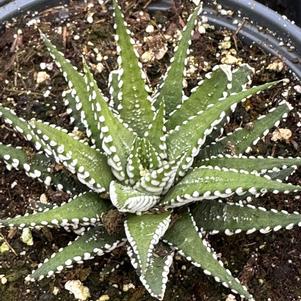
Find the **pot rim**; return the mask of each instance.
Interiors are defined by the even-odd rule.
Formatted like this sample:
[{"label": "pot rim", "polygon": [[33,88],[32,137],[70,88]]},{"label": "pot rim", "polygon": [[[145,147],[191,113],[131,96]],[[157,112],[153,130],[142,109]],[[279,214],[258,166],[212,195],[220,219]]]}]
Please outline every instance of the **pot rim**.
[{"label": "pot rim", "polygon": [[[254,0],[218,0],[218,4],[221,4],[224,8],[228,8],[236,12],[240,12],[240,15],[231,17],[220,14],[212,4],[212,0],[203,0],[205,5],[203,15],[207,16],[209,23],[219,26],[225,27],[237,33],[241,38],[249,43],[255,43],[272,54],[280,57],[289,68],[301,79],[301,29],[296,25],[285,17],[260,3]],[[65,4],[69,2],[68,0],[14,0],[0,7],[0,24],[9,19],[30,10],[41,10],[52,6]],[[266,28],[268,23],[269,30],[264,30],[260,27]]]},{"label": "pot rim", "polygon": [[[295,73],[297,77],[301,79],[301,28],[299,27],[284,16],[282,16],[273,10],[254,0],[218,0],[218,4],[220,4],[227,9],[235,8],[234,17],[225,16],[220,14],[212,4],[212,0],[203,0],[206,5],[203,15],[207,16],[209,23],[219,26],[227,28],[234,32],[238,32],[238,34],[241,38],[249,43],[255,43],[272,54],[281,58],[288,67]],[[237,15],[236,12],[240,12],[241,16]],[[267,31],[267,23],[269,28]]]}]

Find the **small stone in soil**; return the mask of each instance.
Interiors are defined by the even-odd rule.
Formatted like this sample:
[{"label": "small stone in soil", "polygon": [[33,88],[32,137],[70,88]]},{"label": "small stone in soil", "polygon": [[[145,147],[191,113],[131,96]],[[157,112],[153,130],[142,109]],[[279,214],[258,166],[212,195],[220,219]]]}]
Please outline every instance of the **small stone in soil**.
[{"label": "small stone in soil", "polygon": [[84,286],[82,282],[79,280],[68,280],[65,285],[65,289],[69,291],[74,295],[75,299],[82,300],[84,301],[89,299],[91,297],[90,293],[89,288]]},{"label": "small stone in soil", "polygon": [[6,284],[8,280],[7,279],[5,276],[6,275],[1,274],[0,277],[0,281],[2,285]]},{"label": "small stone in soil", "polygon": [[30,246],[34,245],[33,244],[33,239],[31,231],[29,228],[24,228],[21,235],[21,241],[27,245]]},{"label": "small stone in soil", "polygon": [[87,22],[91,24],[92,24],[94,20],[93,19],[93,14],[89,14],[87,18]]},{"label": "small stone in soil", "polygon": [[154,30],[154,26],[150,24],[146,27],[145,31],[148,33],[152,33]]},{"label": "small stone in soil", "polygon": [[301,94],[301,85],[296,85],[295,87],[294,85],[294,89],[297,93]]},{"label": "small stone in soil", "polygon": [[235,296],[231,294],[229,296],[228,294],[226,301],[236,301],[237,300]]},{"label": "small stone in soil", "polygon": [[135,287],[135,285],[131,283],[127,284],[124,284],[123,287],[123,291],[126,292],[130,290],[130,289],[134,289]]},{"label": "small stone in soil", "polygon": [[3,253],[5,253],[9,251],[9,245],[5,242],[3,242],[0,247],[0,251],[1,255]]},{"label": "small stone in soil", "polygon": [[55,286],[54,285],[52,293],[55,295],[57,295],[59,292],[59,288]]},{"label": "small stone in soil", "polygon": [[279,128],[281,129],[277,129],[273,132],[271,140],[275,142],[279,140],[282,141],[282,140],[287,141],[292,137],[292,133],[290,129],[285,129]]},{"label": "small stone in soil", "polygon": [[40,199],[39,199],[41,203],[46,204],[48,203],[48,199],[45,193],[43,193],[42,195],[41,193]]},{"label": "small stone in soil", "polygon": [[95,301],[106,301],[110,300],[110,299],[109,295],[103,295],[99,297],[100,298]]},{"label": "small stone in soil", "polygon": [[38,85],[39,84],[42,83],[50,78],[50,77],[48,73],[44,71],[41,71],[37,73],[36,81]]},{"label": "small stone in soil", "polygon": [[278,72],[281,72],[283,70],[284,66],[284,65],[283,61],[282,61],[278,59],[274,61],[267,66],[267,69],[270,70]]}]

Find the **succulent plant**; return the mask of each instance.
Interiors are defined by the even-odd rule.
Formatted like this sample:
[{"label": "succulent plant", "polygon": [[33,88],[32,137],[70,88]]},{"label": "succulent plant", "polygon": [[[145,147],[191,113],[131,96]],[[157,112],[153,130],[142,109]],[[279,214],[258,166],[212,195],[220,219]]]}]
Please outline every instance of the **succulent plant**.
[{"label": "succulent plant", "polygon": [[[74,123],[85,130],[85,138],[80,138],[72,132],[38,120],[25,121],[8,108],[0,106],[0,117],[30,141],[38,152],[34,156],[23,149],[1,144],[0,155],[9,169],[24,169],[27,175],[72,194],[70,201],[59,206],[53,205],[42,207],[32,214],[0,220],[1,226],[22,228],[61,227],[73,230],[78,234],[77,239],[42,263],[25,280],[34,281],[60,273],[62,269],[111,251],[126,244],[129,257],[143,284],[150,294],[159,300],[163,299],[169,272],[176,251],[216,280],[244,298],[253,299],[247,288],[240,283],[223,264],[208,242],[205,234],[225,233],[231,235],[242,231],[266,233],[284,228],[290,229],[296,224],[301,226],[301,215],[296,212],[290,214],[285,211],[267,210],[261,207],[256,208],[244,201],[268,192],[285,194],[300,191],[301,187],[284,182],[300,163],[300,158],[280,158],[247,156],[253,146],[287,115],[292,107],[284,101],[256,120],[251,128],[239,128],[227,135],[221,136],[223,127],[238,104],[266,89],[286,84],[286,80],[271,82],[249,88],[253,71],[250,66],[243,64],[233,71],[229,65],[217,65],[186,98],[183,92],[185,65],[194,26],[201,9],[199,5],[189,18],[168,70],[156,92],[151,96],[145,80],[145,76],[133,46],[134,42],[126,25],[120,7],[113,1],[119,69],[110,74],[110,99],[104,96],[85,61],[82,75],[45,36],[41,34],[50,54],[63,73],[70,89],[64,95]],[[119,231],[111,231],[104,221],[107,214],[113,211],[118,215],[110,221],[114,224],[120,216],[124,223],[124,228]],[[62,171],[53,173],[51,167],[55,163],[65,167]]]}]

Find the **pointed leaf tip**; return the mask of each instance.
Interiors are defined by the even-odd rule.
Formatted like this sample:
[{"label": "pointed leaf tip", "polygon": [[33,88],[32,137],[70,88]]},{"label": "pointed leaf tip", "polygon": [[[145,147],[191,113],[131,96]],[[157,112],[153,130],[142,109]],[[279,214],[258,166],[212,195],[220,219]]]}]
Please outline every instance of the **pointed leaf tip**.
[{"label": "pointed leaf tip", "polygon": [[124,17],[118,5],[117,1],[114,1],[115,28],[117,33],[116,40],[118,44],[117,51],[119,56],[118,60],[120,72],[118,87],[119,86],[119,92],[122,97],[120,97],[118,108],[122,120],[141,137],[143,137],[144,133],[153,119],[153,108],[148,93],[149,89],[146,84],[145,80],[146,76],[138,59],[138,56],[133,46],[134,42],[125,22]]},{"label": "pointed leaf tip", "polygon": [[176,248],[179,252],[179,253],[190,261],[196,266],[202,268],[205,274],[213,276],[216,281],[219,282],[226,287],[231,289],[232,291],[241,295],[241,297],[251,300],[253,299],[252,295],[247,290],[239,281],[238,279],[233,277],[230,271],[226,269],[216,254],[211,248],[209,244],[198,231],[196,227],[195,222],[190,212],[186,212],[181,216],[165,234],[164,238],[168,243]]},{"label": "pointed leaf tip", "polygon": [[168,115],[175,110],[178,105],[182,103],[183,89],[183,81],[184,77],[187,54],[189,51],[189,47],[194,26],[198,16],[203,8],[201,3],[188,18],[187,23],[182,32],[182,37],[178,45],[175,50],[175,53],[170,66],[168,69],[161,85],[159,88],[159,92],[157,98],[155,102],[156,107],[159,107],[161,101],[165,101],[166,107],[166,112]]},{"label": "pointed leaf tip", "polygon": [[68,227],[70,226],[76,228],[81,224],[91,225],[96,223],[105,212],[109,210],[111,206],[109,202],[100,198],[98,194],[93,192],[88,192],[75,196],[68,201],[68,203],[64,203],[59,206],[55,205],[52,209],[47,208],[43,211],[31,214],[27,214],[23,216],[18,216],[4,220],[0,220],[0,224],[1,226],[22,228],[27,227],[33,228],[43,226],[55,226]]},{"label": "pointed leaf tip", "polygon": [[65,267],[70,268],[76,263],[81,263],[85,260],[89,260],[94,258],[96,256],[101,256],[107,253],[124,244],[124,242],[121,237],[108,234],[103,228],[96,226],[89,229],[81,235],[76,238],[73,242],[69,244],[58,252],[57,253],[53,253],[51,257],[45,260],[44,263],[40,264],[38,268],[32,272],[32,274],[28,275],[25,280],[30,281],[41,280],[46,277],[50,277],[54,275],[54,273],[60,273]]}]

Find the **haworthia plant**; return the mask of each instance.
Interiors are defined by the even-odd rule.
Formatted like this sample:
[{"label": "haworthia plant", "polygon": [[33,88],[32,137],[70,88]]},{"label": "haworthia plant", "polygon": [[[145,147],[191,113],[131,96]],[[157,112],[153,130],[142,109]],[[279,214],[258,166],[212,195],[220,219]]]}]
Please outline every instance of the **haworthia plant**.
[{"label": "haworthia plant", "polygon": [[[59,227],[83,231],[77,239],[42,263],[26,280],[31,281],[53,276],[64,268],[110,251],[126,243],[131,261],[145,287],[151,295],[159,300],[163,300],[174,251],[178,252],[226,287],[246,299],[254,300],[247,288],[225,268],[207,241],[204,232],[212,233],[223,232],[230,235],[244,231],[251,233],[257,230],[263,233],[283,228],[290,229],[295,225],[301,226],[301,216],[298,212],[289,213],[233,203],[226,201],[231,196],[233,200],[265,193],[296,193],[301,187],[284,182],[287,178],[301,163],[301,158],[246,156],[251,147],[293,109],[284,101],[259,118],[251,129],[241,128],[221,138],[216,138],[238,104],[265,90],[286,84],[285,80],[250,87],[253,70],[246,64],[234,69],[227,65],[216,66],[192,92],[189,97],[183,97],[183,86],[185,63],[195,22],[202,7],[197,7],[188,20],[170,67],[155,95],[151,95],[145,83],[145,76],[133,45],[133,41],[116,0],[113,1],[119,69],[111,72],[110,79],[110,97],[104,96],[87,64],[83,60],[83,73],[79,72],[50,41],[45,35],[40,34],[48,50],[67,81],[69,90],[64,95],[68,109],[75,126],[87,132],[84,141],[62,128],[37,120],[26,121],[19,117],[10,109],[0,106],[0,119],[23,135],[37,151],[36,155],[23,149],[0,144],[0,157],[10,169],[24,169],[29,176],[74,194],[68,202],[59,206],[52,205],[31,214],[0,220],[1,227],[40,228],[44,226]],[[124,230],[112,232],[105,221],[105,216],[114,210],[124,219]],[[63,177],[53,173],[53,164],[59,164],[63,169]],[[158,247],[165,249],[163,253],[157,251]]]}]

